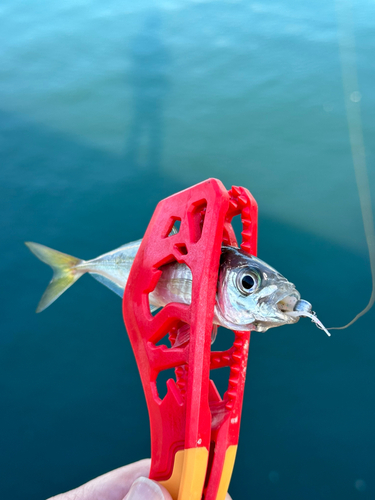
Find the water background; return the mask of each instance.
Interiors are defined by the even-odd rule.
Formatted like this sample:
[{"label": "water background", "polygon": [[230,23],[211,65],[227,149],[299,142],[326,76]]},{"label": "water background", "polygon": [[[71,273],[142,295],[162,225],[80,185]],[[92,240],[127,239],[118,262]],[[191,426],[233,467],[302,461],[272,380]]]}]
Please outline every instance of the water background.
[{"label": "water background", "polygon": [[[293,281],[327,326],[346,323],[367,303],[371,290],[369,264],[350,148],[342,84],[335,2],[282,0],[278,2],[152,0],[64,0],[3,0],[0,6],[0,271],[1,275],[0,358],[0,465],[1,499],[42,499],[71,488],[114,468],[150,455],[148,416],[139,377],[122,318],[119,298],[86,275],[44,313],[35,316],[34,309],[52,273],[24,248],[24,240],[36,241],[82,258],[91,258],[143,235],[158,200],[212,176],[222,179],[226,186],[241,185],[249,188],[259,203],[259,256]],[[334,333],[330,339],[308,321],[252,335],[239,449],[230,490],[234,500],[369,499],[375,497],[375,347],[374,310],[349,329]],[[374,3],[368,0],[355,1],[349,20],[355,38],[362,121],[372,193],[375,185]]]}]

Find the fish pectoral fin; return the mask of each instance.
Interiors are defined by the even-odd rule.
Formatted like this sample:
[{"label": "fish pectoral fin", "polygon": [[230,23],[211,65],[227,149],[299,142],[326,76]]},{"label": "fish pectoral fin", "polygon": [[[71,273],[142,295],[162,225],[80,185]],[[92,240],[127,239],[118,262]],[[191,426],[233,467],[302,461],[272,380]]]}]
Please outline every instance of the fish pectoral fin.
[{"label": "fish pectoral fin", "polygon": [[[172,347],[175,348],[180,347],[186,344],[190,339],[190,325],[186,324],[185,324],[177,330],[177,332],[176,339]],[[211,345],[213,344],[216,338],[217,334],[218,326],[214,324],[211,333]]]},{"label": "fish pectoral fin", "polygon": [[190,325],[186,324],[185,324],[177,330],[177,333],[175,341],[172,347],[175,348],[180,347],[187,343],[190,339]]},{"label": "fish pectoral fin", "polygon": [[122,298],[123,298],[124,290],[121,286],[112,281],[108,278],[101,275],[102,274],[94,273],[90,272],[90,275],[95,279],[104,285],[115,293]]}]

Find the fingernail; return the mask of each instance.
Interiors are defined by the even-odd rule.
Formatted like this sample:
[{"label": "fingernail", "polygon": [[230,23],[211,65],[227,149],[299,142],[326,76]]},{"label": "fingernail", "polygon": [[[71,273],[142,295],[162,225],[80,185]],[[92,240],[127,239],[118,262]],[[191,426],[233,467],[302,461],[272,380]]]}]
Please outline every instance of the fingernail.
[{"label": "fingernail", "polygon": [[133,483],[126,497],[126,500],[164,500],[164,496],[162,491],[158,485],[153,481],[145,477],[140,477]]}]

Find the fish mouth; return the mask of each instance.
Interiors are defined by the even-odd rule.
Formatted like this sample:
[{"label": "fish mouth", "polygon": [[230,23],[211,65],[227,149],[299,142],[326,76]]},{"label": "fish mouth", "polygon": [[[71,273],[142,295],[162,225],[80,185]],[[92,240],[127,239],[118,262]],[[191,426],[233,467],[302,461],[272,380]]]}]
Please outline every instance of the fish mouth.
[{"label": "fish mouth", "polygon": [[299,317],[297,314],[293,314],[294,308],[300,299],[300,293],[292,286],[288,286],[288,285],[283,287],[283,289],[279,290],[269,298],[268,303],[272,310],[272,312],[270,316],[261,320],[255,320],[253,324],[255,326],[254,330],[263,332],[272,327],[288,324],[293,324],[299,321]]},{"label": "fish mouth", "polygon": [[281,322],[285,324],[293,324],[299,321],[299,317],[288,314],[293,312],[296,305],[300,299],[300,293],[295,289],[284,291],[277,299],[276,306],[276,315]]},{"label": "fish mouth", "polygon": [[288,292],[283,294],[281,298],[277,301],[276,306],[280,312],[285,313],[292,312],[294,309],[297,303],[300,299],[300,294],[296,291],[291,292],[293,293]]}]

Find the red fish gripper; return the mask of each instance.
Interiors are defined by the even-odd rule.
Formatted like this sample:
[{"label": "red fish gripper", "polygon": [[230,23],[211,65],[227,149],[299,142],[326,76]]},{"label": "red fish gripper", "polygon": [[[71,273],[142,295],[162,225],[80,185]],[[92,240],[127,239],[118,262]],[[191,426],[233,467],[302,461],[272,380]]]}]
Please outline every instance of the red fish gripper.
[{"label": "red fish gripper", "polygon": [[[211,352],[211,335],[221,250],[222,245],[238,246],[231,222],[234,216],[241,215],[243,229],[241,249],[256,256],[257,234],[257,204],[249,191],[241,187],[234,187],[228,192],[218,179],[209,179],[163,200],[157,205],[133,264],[125,290],[123,302],[124,320],[140,373],[149,413],[151,434],[151,464],[150,477],[164,485],[175,500],[224,500],[229,485],[237,448],[249,344],[250,332],[236,332],[233,346],[225,352]],[[192,304],[169,303],[154,316],[150,312],[148,296],[155,288],[162,273],[162,266],[172,262],[184,263],[190,268],[192,275]],[[228,388],[222,399],[210,377],[210,370],[230,366]],[[174,367],[176,380],[167,380],[167,392],[164,398],[159,397],[156,382],[159,373]],[[178,330],[189,328],[190,341],[178,347],[172,347]],[[156,344],[169,333],[171,347]],[[178,234],[170,234],[177,221],[181,221]]]}]

